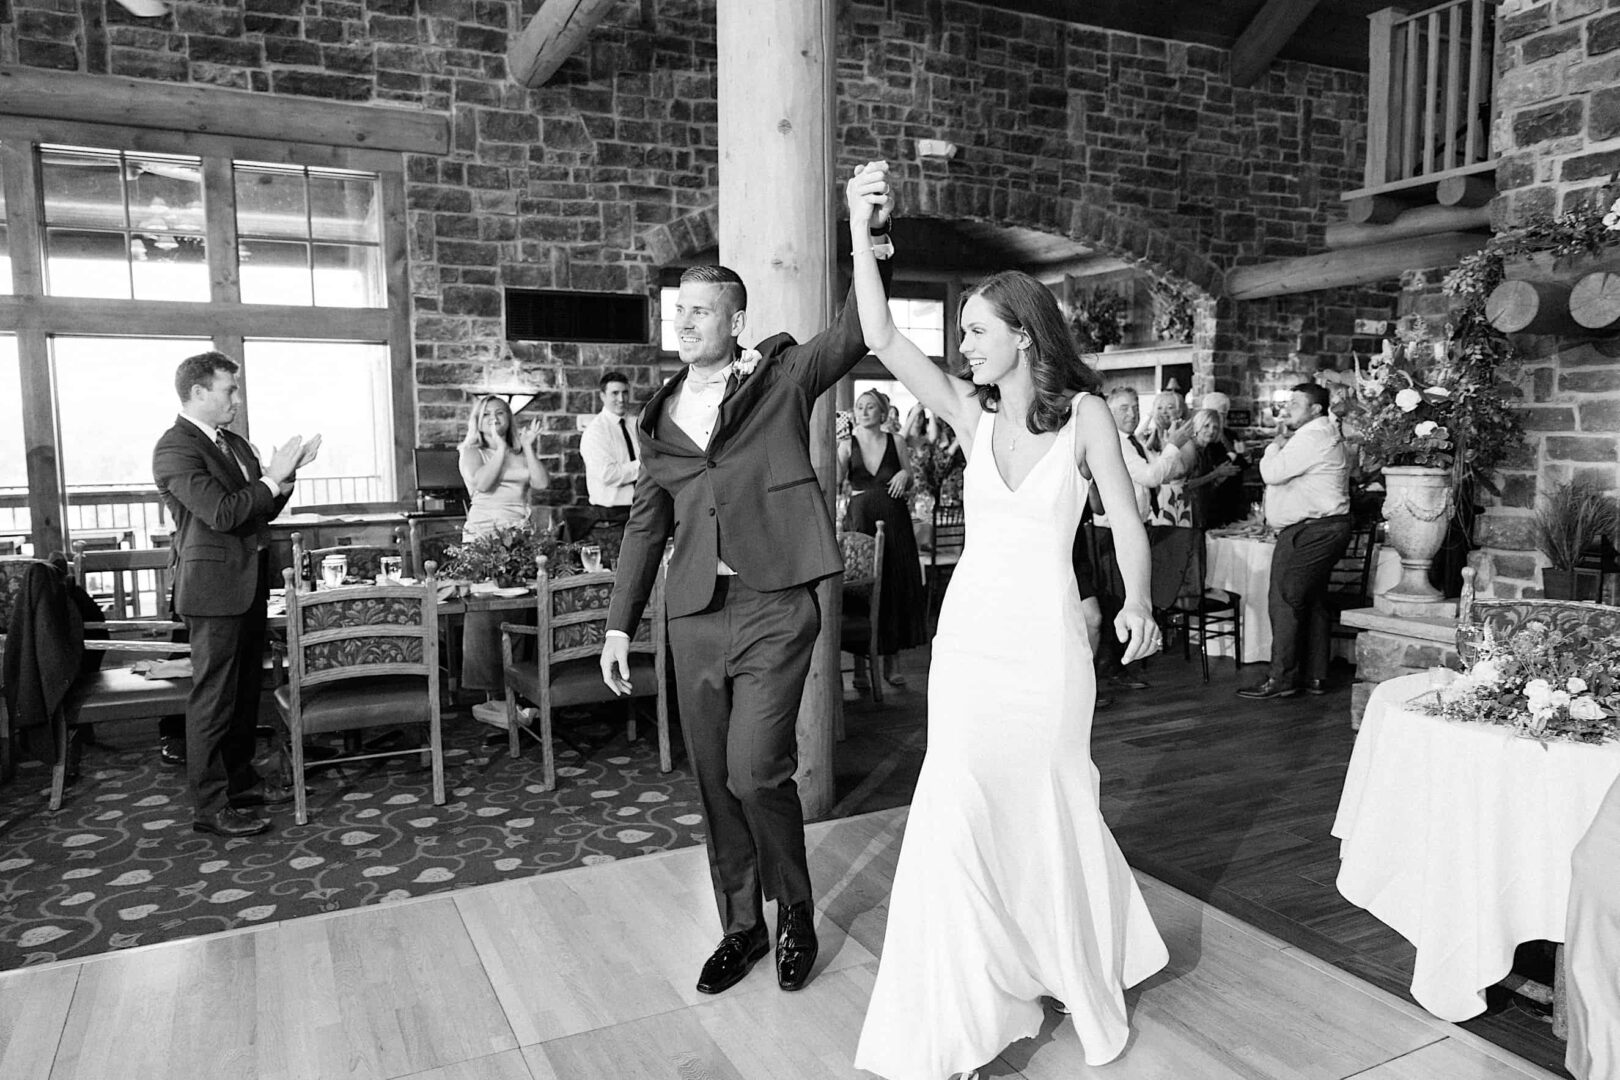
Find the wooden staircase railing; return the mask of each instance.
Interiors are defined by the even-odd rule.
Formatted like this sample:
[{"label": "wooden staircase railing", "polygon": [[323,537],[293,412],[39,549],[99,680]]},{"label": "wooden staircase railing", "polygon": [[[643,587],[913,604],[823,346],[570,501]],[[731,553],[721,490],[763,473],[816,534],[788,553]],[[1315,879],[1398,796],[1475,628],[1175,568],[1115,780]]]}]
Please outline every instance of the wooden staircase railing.
[{"label": "wooden staircase railing", "polygon": [[1369,118],[1364,195],[1380,194],[1495,169],[1490,142],[1490,98],[1492,83],[1496,0],[1454,0],[1411,15],[1392,7],[1370,15]]}]

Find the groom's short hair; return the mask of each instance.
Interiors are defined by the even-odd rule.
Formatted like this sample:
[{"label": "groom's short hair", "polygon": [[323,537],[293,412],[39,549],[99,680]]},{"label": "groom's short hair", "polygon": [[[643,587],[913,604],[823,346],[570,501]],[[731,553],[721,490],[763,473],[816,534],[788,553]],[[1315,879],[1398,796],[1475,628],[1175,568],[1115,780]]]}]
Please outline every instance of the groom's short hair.
[{"label": "groom's short hair", "polygon": [[745,311],[747,307],[747,290],[741,277],[734,270],[719,264],[704,264],[690,267],[683,272],[680,279],[682,283],[716,284],[723,286],[725,291],[735,303],[736,311]]}]

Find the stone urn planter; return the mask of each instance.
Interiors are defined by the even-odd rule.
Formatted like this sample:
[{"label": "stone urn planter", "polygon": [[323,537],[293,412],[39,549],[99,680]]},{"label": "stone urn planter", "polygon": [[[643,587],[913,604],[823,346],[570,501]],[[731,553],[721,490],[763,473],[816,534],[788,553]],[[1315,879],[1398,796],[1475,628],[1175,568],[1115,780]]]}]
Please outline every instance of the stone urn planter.
[{"label": "stone urn planter", "polygon": [[1383,469],[1386,494],[1383,509],[1389,542],[1401,556],[1402,578],[1386,595],[1393,601],[1434,601],[1443,599],[1443,594],[1429,582],[1429,569],[1443,542],[1454,507],[1451,470],[1436,467],[1404,466]]}]

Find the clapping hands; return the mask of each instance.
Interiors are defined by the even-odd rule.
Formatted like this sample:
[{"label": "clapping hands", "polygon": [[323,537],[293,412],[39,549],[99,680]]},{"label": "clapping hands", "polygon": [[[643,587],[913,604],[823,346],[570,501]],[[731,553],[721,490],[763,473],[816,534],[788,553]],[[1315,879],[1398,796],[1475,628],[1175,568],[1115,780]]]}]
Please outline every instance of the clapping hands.
[{"label": "clapping hands", "polygon": [[528,422],[518,431],[518,445],[523,451],[538,452],[538,439],[541,429],[540,421],[536,419]]},{"label": "clapping hands", "polygon": [[266,475],[279,485],[286,484],[298,469],[308,464],[315,459],[321,446],[322,436],[318,434],[307,439],[301,436],[294,436],[275,450],[265,470]]}]

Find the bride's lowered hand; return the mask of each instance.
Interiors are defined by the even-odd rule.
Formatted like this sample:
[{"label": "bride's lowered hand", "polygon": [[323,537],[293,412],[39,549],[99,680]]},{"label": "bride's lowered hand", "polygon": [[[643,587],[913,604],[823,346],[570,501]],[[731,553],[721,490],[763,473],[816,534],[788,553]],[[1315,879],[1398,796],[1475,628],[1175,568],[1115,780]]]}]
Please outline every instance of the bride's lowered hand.
[{"label": "bride's lowered hand", "polygon": [[1126,643],[1120,663],[1127,664],[1159,651],[1163,646],[1162,636],[1148,604],[1139,600],[1127,600],[1114,622],[1114,628],[1120,640]]}]

